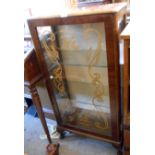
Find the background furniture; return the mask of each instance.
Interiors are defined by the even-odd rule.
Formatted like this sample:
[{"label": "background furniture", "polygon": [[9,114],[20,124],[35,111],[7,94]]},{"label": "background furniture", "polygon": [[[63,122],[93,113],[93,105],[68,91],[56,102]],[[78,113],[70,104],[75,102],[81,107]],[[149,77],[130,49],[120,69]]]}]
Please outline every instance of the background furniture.
[{"label": "background furniture", "polygon": [[[31,91],[30,93],[29,85],[28,78],[26,78],[27,74],[31,74],[31,76],[30,78],[34,80],[35,86],[37,91],[42,105],[42,109],[46,118],[52,119],[56,120],[55,119],[54,113],[51,106],[50,101],[46,87],[44,81],[44,79],[39,69],[38,68],[38,64],[35,52],[33,49],[33,44],[32,40],[31,35],[27,33],[28,34],[24,35],[24,53],[25,65],[24,67],[28,70],[26,71],[25,69],[25,75],[24,73],[25,78],[24,89],[24,97],[25,101],[24,104],[27,110],[27,107],[31,106],[33,113],[34,115],[35,110],[32,105],[33,105]],[[30,64],[31,62],[31,66]]]},{"label": "background furniture", "polygon": [[51,143],[52,142],[50,136],[46,122],[42,108],[41,102],[35,85],[37,81],[38,82],[43,76],[42,73],[40,71],[34,50],[33,48],[25,57],[24,62],[24,86],[25,88],[29,88],[31,93],[33,102],[35,106],[40,119],[43,127],[48,139],[49,143]]},{"label": "background furniture", "polygon": [[124,137],[124,143],[123,141],[124,147],[124,155],[129,155],[130,153],[130,24],[128,24],[121,34],[121,37],[124,41],[124,80],[123,78],[124,84],[124,88],[123,95],[124,93],[123,106],[124,106],[123,110],[124,114],[123,119]]},{"label": "background furniture", "polygon": [[62,135],[64,130],[70,131],[82,135],[87,136],[108,142],[119,148],[121,147],[122,138],[121,131],[121,120],[120,89],[120,79],[119,56],[119,34],[125,25],[126,7],[126,3],[119,3],[117,4],[111,4],[89,7],[83,10],[83,9],[76,8],[69,10],[67,16],[62,14],[58,15],[54,15],[48,17],[36,18],[28,20],[28,24],[29,26],[41,72],[44,77],[48,92],[58,125],[58,129]]},{"label": "background furniture", "polygon": [[[24,91],[26,88],[29,92],[30,89],[30,94],[32,97],[33,103],[35,106],[39,117],[41,121],[41,123],[45,132],[47,136],[48,141],[50,144],[48,145],[47,146],[47,151],[49,155],[57,155],[59,154],[58,150],[59,146],[59,144],[52,144],[51,145],[52,141],[50,135],[45,118],[45,117],[42,104],[43,103],[45,102],[41,102],[40,97],[38,93],[37,86],[38,82],[42,82],[43,78],[44,77],[39,68],[38,63],[34,49],[32,47],[32,50],[28,52],[25,56],[24,63]],[[47,97],[47,95],[43,96],[46,97]],[[51,117],[54,118],[56,117]],[[25,90],[24,92],[26,92]],[[39,87],[40,89],[40,86]]]}]

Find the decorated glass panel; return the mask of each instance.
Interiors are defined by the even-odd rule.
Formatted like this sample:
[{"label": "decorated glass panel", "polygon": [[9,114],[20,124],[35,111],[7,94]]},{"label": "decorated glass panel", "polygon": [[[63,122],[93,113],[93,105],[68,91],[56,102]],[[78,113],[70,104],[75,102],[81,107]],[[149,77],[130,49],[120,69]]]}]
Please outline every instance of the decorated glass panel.
[{"label": "decorated glass panel", "polygon": [[92,23],[90,24],[62,25],[56,26],[38,27],[37,29],[43,54],[48,68],[49,73],[49,77],[54,86],[54,93],[59,109],[64,126],[65,125],[103,135],[111,136],[111,125],[110,108],[109,87],[108,74],[107,61],[105,28],[104,23]]}]

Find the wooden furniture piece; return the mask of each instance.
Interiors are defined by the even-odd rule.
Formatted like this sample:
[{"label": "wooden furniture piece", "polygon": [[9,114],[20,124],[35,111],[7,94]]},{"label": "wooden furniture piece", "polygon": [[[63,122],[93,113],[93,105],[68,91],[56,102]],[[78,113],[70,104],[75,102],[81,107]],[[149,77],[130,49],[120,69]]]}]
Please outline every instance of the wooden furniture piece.
[{"label": "wooden furniture piece", "polygon": [[60,14],[51,15],[29,19],[28,23],[35,49],[40,68],[45,80],[48,91],[54,111],[58,126],[58,130],[63,136],[63,131],[65,130],[86,136],[109,142],[118,148],[121,148],[122,138],[121,132],[120,83],[119,52],[119,36],[120,32],[125,25],[126,3],[120,3],[116,4],[109,4],[89,7],[84,9],[75,8],[69,10],[63,14],[60,11]]},{"label": "wooden furniture piece", "polygon": [[47,149],[47,151],[48,155],[59,155],[58,148],[59,148],[59,144],[52,144],[52,141],[50,135],[45,118],[42,106],[38,92],[36,88],[36,84],[44,77],[39,68],[38,62],[36,56],[35,50],[32,47],[32,50],[27,54],[26,55],[24,61],[24,86],[30,87],[29,88],[31,92],[33,103],[34,103],[38,114],[42,124],[44,130],[47,136],[47,138],[50,144],[48,144]]},{"label": "wooden furniture piece", "polygon": [[50,136],[46,122],[43,111],[42,112],[42,107],[38,93],[35,86],[36,82],[38,82],[43,76],[39,68],[38,61],[37,61],[34,49],[33,49],[25,56],[24,63],[24,85],[29,87],[30,91],[31,91],[33,103],[34,103],[38,114],[41,121],[43,127],[48,139],[49,143],[51,143],[52,142]]},{"label": "wooden furniture piece", "polygon": [[124,41],[124,76],[123,80],[124,84],[124,88],[123,95],[124,93],[123,106],[124,107],[123,110],[124,115],[123,117],[123,121],[124,137],[124,143],[123,141],[124,147],[124,155],[129,155],[130,153],[130,24],[128,24],[121,34],[121,37]]},{"label": "wooden furniture piece", "polygon": [[[40,70],[38,70],[38,64],[35,52],[31,47],[31,50],[24,54],[25,56],[25,68],[28,68],[28,71],[25,70],[25,75],[24,92],[24,98],[26,102],[28,105],[33,103],[32,100],[32,96],[29,87],[29,82],[26,81],[29,81],[28,79],[26,80],[26,77],[28,73],[31,74],[33,73],[33,75],[31,75],[33,80],[32,83],[34,83],[40,99],[42,106],[45,117],[49,119],[55,120],[55,118],[53,110],[51,106],[50,101],[44,80],[43,75],[42,75]],[[30,64],[31,62],[31,66]],[[32,65],[33,63],[33,67]]]}]

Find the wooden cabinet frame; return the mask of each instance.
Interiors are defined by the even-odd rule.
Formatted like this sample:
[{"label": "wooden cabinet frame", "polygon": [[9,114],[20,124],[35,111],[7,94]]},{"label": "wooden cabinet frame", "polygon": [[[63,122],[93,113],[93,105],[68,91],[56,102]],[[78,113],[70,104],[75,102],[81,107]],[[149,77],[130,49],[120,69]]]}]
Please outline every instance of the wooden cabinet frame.
[{"label": "wooden cabinet frame", "polygon": [[123,82],[124,82],[123,91],[123,131],[124,129],[123,145],[124,149],[123,150],[123,155],[129,155],[130,153],[130,22],[126,27],[121,34],[121,38],[123,39],[124,45],[124,70],[123,68],[124,73],[124,77]]},{"label": "wooden cabinet frame", "polygon": [[[65,130],[73,132],[82,135],[106,141],[111,143],[120,148],[122,139],[121,130],[121,108],[120,85],[120,76],[119,53],[119,34],[120,32],[118,24],[118,18],[119,20],[122,16],[123,18],[124,25],[125,25],[125,21],[126,5],[122,5],[121,9],[120,9],[116,11],[108,12],[96,14],[87,14],[82,16],[80,15],[73,15],[66,17],[54,17],[40,18],[32,19],[28,20],[28,23],[31,34],[33,41],[40,68],[45,79],[47,88],[51,102],[55,115],[57,122],[59,131],[63,131]],[[104,136],[80,129],[75,128],[67,126],[62,124],[62,120],[60,114],[60,113],[53,90],[53,85],[50,81],[48,70],[44,59],[43,54],[41,51],[42,50],[39,39],[37,31],[37,27],[40,26],[46,26],[53,25],[51,26],[62,25],[80,24],[89,23],[99,23],[103,21],[105,25],[106,41],[108,72],[109,83],[110,105],[111,114],[112,136]]]}]

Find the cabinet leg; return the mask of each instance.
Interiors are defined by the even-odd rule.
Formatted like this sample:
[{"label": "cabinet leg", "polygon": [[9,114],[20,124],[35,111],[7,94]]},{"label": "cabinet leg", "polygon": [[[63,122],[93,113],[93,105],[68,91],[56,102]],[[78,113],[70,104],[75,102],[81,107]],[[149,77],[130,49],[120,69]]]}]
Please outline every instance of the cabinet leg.
[{"label": "cabinet leg", "polygon": [[47,125],[44,114],[42,108],[41,102],[37,91],[35,86],[32,86],[31,84],[30,88],[32,96],[32,99],[37,111],[39,117],[41,121],[43,127],[48,139],[49,143],[53,143],[52,142],[49,131]]}]

